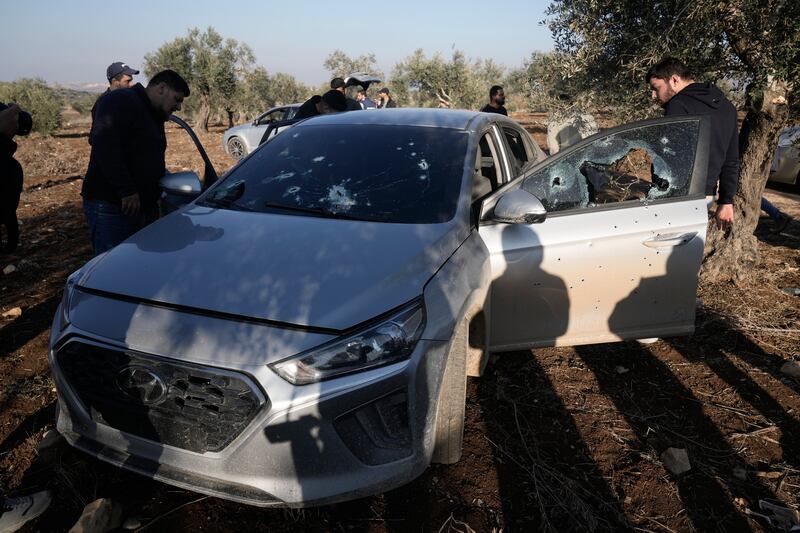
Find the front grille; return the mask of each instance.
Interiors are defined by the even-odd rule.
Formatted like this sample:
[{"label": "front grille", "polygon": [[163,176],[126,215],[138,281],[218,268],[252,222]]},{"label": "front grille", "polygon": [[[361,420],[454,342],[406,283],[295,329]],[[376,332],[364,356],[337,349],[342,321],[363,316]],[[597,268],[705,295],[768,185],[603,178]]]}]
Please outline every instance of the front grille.
[{"label": "front grille", "polygon": [[197,452],[216,452],[222,450],[242,432],[267,401],[245,375],[234,372],[185,363],[129,351],[121,351],[73,340],[60,348],[56,356],[60,368],[70,386],[80,399],[84,407],[94,421],[155,442]]}]

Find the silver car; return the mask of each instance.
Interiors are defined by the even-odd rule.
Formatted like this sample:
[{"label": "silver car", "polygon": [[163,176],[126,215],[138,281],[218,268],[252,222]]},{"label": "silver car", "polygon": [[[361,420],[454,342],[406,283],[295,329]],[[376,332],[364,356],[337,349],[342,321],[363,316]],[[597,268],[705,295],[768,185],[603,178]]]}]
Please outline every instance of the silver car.
[{"label": "silver car", "polygon": [[775,182],[793,184],[800,188],[800,125],[786,128],[779,137],[778,146],[774,155],[771,167],[769,180]]},{"label": "silver car", "polygon": [[280,129],[280,123],[291,120],[297,112],[301,104],[297,103],[284,106],[280,106],[271,108],[259,116],[249,124],[236,126],[225,131],[223,135],[223,147],[227,153],[237,160],[249,154],[258,147],[266,131],[269,126]]},{"label": "silver car", "polygon": [[706,117],[670,117],[622,126],[586,139],[547,160],[519,124],[501,115],[449,110],[393,109],[378,113],[340,113],[311,118],[272,138],[197,198],[71,274],[52,326],[49,357],[59,396],[57,428],[72,445],[100,459],[186,489],[259,506],[308,506],[356,498],[401,486],[421,474],[431,462],[456,463],[461,453],[467,377],[482,375],[489,352],[689,334],[694,329],[696,287],[707,223],[704,188],[709,132]]}]

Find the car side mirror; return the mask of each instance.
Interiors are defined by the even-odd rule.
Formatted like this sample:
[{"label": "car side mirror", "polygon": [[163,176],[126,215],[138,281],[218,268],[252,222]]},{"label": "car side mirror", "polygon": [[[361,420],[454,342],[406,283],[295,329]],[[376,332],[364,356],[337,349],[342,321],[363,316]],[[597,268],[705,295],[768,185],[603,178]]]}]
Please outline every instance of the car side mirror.
[{"label": "car side mirror", "polygon": [[497,202],[493,211],[492,220],[503,223],[512,224],[526,224],[541,223],[546,219],[547,211],[539,199],[530,193],[522,189],[516,189],[504,195]]},{"label": "car side mirror", "polygon": [[182,171],[184,172],[168,173],[160,179],[160,184],[165,193],[181,196],[186,196],[194,198],[198,196],[202,189],[201,183],[197,173],[190,171]]},{"label": "car side mirror", "polygon": [[198,197],[202,191],[200,179],[196,173],[189,171],[170,173],[161,178],[160,182],[163,192],[160,201],[160,211],[163,216],[189,203]]}]

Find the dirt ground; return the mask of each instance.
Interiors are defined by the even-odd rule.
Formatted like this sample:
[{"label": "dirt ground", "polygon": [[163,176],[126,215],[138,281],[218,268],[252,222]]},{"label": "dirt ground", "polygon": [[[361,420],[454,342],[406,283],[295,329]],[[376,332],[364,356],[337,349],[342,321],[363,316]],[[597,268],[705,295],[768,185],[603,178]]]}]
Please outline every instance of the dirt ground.
[{"label": "dirt ground", "polygon": [[[555,348],[493,355],[483,378],[469,382],[464,454],[457,465],[431,467],[418,480],[391,492],[343,504],[303,510],[269,510],[245,506],[181,490],[105,465],[62,444],[38,454],[37,444],[54,423],[55,391],[46,360],[49,328],[66,277],[91,256],[78,192],[88,160],[87,124],[70,115],[70,123],[55,138],[33,136],[19,140],[18,158],[27,173],[20,209],[22,247],[12,255],[0,256],[0,269],[12,263],[17,271],[0,277],[0,313],[20,306],[22,316],[0,320],[0,493],[15,493],[51,488],[55,501],[44,515],[26,527],[25,531],[65,531],[75,522],[84,505],[99,497],[110,497],[124,504],[125,516],[138,518],[147,531],[231,531],[478,532],[630,530],[645,531],[774,531],[763,518],[754,517],[762,500],[798,508],[800,501],[800,382],[779,372],[783,362],[800,358],[800,299],[779,289],[800,286],[800,222],[795,221],[781,235],[772,235],[772,222],[763,217],[757,231],[762,262],[740,285],[700,285],[695,335],[661,340],[648,346],[630,342],[569,348]],[[173,170],[202,167],[183,132],[169,129],[168,166]],[[665,469],[660,456],[669,447],[686,449],[693,469],[676,477]],[[221,127],[200,137],[219,171],[234,164],[221,147]],[[771,189],[766,196],[788,214],[800,219],[800,197]],[[541,116],[520,116],[541,144],[544,140]]]}]

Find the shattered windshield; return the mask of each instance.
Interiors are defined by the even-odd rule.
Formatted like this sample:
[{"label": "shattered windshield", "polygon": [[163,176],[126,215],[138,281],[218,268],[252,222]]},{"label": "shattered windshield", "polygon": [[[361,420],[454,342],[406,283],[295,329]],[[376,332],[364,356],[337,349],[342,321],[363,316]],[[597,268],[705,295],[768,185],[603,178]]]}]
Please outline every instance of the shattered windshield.
[{"label": "shattered windshield", "polygon": [[603,137],[539,170],[525,179],[521,187],[539,198],[549,212],[588,207],[615,202],[634,201],[645,203],[659,199],[684,196],[689,193],[700,122],[695,118],[684,121],[647,125]]},{"label": "shattered windshield", "polygon": [[307,125],[290,129],[275,137],[228,175],[225,181],[200,200],[201,204],[225,209],[293,214],[303,216],[323,216],[398,223],[433,223],[446,222],[454,216],[461,185],[468,138],[466,133],[456,130],[437,128],[376,125],[334,126],[330,125]]}]

